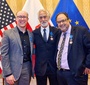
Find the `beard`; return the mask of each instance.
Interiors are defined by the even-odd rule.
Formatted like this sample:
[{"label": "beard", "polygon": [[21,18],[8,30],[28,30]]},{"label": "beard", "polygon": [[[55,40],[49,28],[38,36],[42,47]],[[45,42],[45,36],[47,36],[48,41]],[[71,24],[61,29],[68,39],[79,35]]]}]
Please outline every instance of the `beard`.
[{"label": "beard", "polygon": [[41,26],[44,27],[48,26],[48,22],[41,22]]}]

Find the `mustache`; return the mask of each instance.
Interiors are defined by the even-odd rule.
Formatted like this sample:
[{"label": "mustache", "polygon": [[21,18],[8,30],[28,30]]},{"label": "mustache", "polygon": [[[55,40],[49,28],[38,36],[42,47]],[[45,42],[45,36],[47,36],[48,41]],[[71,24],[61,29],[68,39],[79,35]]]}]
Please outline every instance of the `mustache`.
[{"label": "mustache", "polygon": [[42,21],[41,26],[47,26],[48,24],[48,22],[43,22]]},{"label": "mustache", "polygon": [[40,23],[44,24],[42,23],[48,23],[46,21],[44,21]]}]

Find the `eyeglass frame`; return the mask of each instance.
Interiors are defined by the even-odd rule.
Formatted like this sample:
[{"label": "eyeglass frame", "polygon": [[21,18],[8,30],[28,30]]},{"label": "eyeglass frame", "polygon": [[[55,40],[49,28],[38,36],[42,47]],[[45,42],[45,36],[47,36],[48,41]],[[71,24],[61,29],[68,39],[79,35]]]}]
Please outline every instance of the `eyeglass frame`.
[{"label": "eyeglass frame", "polygon": [[68,20],[70,19],[64,19],[60,21],[57,21],[57,23],[62,23],[60,22],[64,23]]},{"label": "eyeglass frame", "polygon": [[22,18],[26,19],[27,18],[29,17],[25,16],[17,16],[17,18],[21,19]]}]

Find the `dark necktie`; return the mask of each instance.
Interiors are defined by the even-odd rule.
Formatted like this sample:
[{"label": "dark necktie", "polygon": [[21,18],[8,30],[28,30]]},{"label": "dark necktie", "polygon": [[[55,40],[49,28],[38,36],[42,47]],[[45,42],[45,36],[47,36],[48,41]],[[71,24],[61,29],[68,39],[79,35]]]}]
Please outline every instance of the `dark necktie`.
[{"label": "dark necktie", "polygon": [[58,55],[58,65],[57,66],[60,71],[61,63],[61,58],[63,51],[65,42],[66,34],[67,33],[62,34],[64,35],[61,45]]},{"label": "dark necktie", "polygon": [[43,29],[44,34],[43,32],[43,38],[46,43],[47,41],[46,29]]}]

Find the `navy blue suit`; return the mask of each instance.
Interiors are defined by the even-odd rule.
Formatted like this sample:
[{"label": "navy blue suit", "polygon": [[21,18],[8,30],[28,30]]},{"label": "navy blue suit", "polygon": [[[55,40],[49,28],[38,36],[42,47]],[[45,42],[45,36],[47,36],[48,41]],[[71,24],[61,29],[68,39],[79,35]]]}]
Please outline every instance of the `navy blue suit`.
[{"label": "navy blue suit", "polygon": [[[49,26],[50,29],[48,41],[46,43],[44,40],[41,34],[40,29],[41,28],[39,28],[34,31],[33,30],[34,38],[34,43],[36,47],[35,50],[36,59],[35,62],[35,71],[37,80],[37,84],[40,85],[45,85],[47,84],[43,83],[42,84],[40,80],[38,83],[38,75],[40,77],[41,76],[45,77],[44,78],[49,77],[50,83],[51,81],[50,85],[57,85],[56,82],[57,84],[56,73],[57,68],[56,65],[56,59],[55,55],[56,47],[56,42],[58,41],[56,41],[58,37],[57,38],[58,32],[58,30],[56,28]],[[42,78],[43,79],[42,82],[43,80],[45,83],[46,80],[44,81],[45,80]]]},{"label": "navy blue suit", "polygon": [[[72,39],[72,45],[69,41],[68,54],[68,62],[70,70],[70,74],[68,70],[66,73],[64,72],[60,72],[58,69],[57,74],[58,80],[60,84],[61,85],[87,85],[88,76],[83,74],[83,73],[85,69],[85,67],[90,68],[90,34],[85,28],[81,27],[77,27],[77,26],[71,28],[71,34],[69,34],[73,36]],[[63,84],[65,83],[65,80],[63,76],[66,76],[67,78],[67,80],[69,81],[67,84]],[[71,80],[68,80],[71,76],[71,79],[72,79],[77,83],[69,84],[71,83],[68,83],[73,81]],[[59,35],[58,40],[59,42],[60,37]],[[63,77],[60,77],[61,76]]]}]

